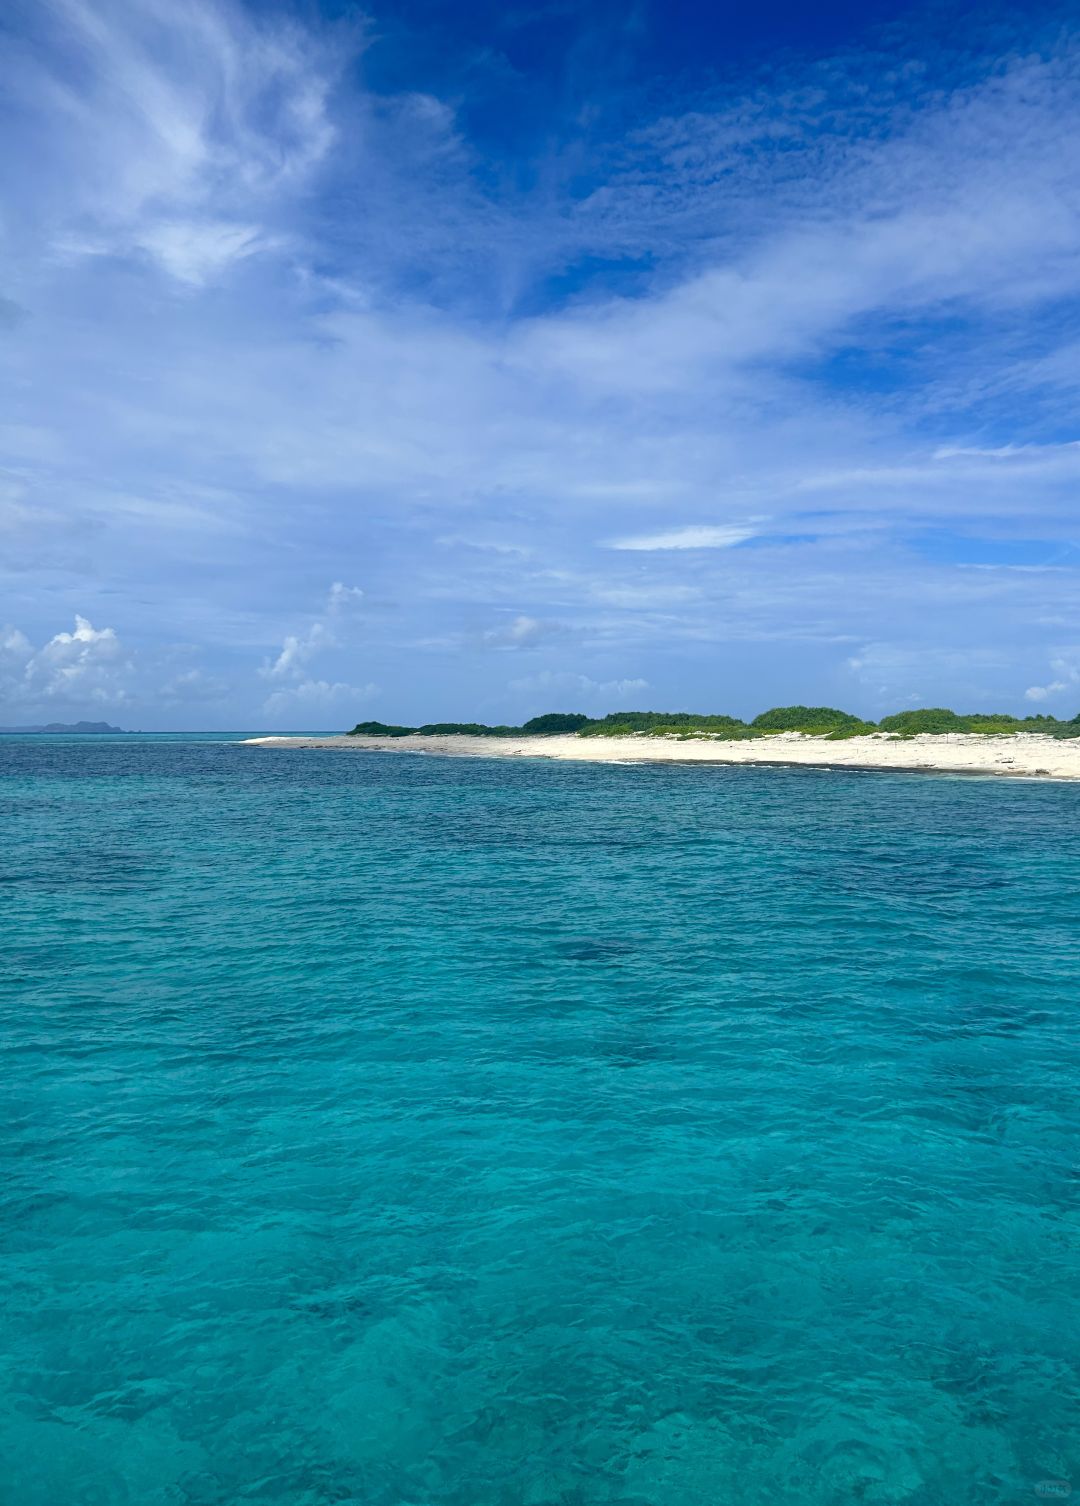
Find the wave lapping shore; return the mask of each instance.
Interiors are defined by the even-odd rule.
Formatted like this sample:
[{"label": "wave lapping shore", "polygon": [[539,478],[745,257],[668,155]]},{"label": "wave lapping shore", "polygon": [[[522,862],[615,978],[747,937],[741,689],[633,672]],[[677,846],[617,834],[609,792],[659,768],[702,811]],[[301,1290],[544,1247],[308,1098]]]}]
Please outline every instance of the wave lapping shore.
[{"label": "wave lapping shore", "polygon": [[610,763],[698,763],[728,765],[769,765],[1047,778],[1062,780],[1080,779],[1080,740],[1062,740],[1034,733],[993,736],[978,734],[930,734],[898,739],[879,733],[839,740],[791,732],[745,741],[702,736],[693,737],[540,735],[498,738],[461,735],[414,735],[391,737],[370,735],[310,736],[268,736],[244,740],[252,745],[276,748],[339,749],[494,758],[541,758]]}]

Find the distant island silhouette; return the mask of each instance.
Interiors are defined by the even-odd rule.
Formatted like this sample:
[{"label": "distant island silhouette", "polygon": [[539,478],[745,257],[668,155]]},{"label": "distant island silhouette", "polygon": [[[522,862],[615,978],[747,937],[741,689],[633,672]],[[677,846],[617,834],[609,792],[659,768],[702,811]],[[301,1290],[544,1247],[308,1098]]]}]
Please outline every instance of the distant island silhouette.
[{"label": "distant island silhouette", "polygon": [[58,723],[5,727],[0,727],[0,734],[12,735],[17,734],[121,734],[126,730],[103,722],[80,721],[73,723]]}]

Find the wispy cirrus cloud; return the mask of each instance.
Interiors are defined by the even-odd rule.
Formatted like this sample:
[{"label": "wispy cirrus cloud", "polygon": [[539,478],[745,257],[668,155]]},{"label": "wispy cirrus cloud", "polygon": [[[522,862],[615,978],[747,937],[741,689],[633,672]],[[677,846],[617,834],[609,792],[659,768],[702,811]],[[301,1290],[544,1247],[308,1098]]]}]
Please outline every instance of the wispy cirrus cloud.
[{"label": "wispy cirrus cloud", "polygon": [[329,97],[348,52],[331,48],[319,33],[285,19],[260,18],[243,6],[196,1],[180,13],[144,0],[115,0],[105,7],[82,0],[59,0],[36,9],[27,32],[11,37],[4,69],[25,146],[20,162],[10,166],[14,184],[29,215],[27,228],[46,238],[62,256],[148,254],[177,281],[198,285],[255,250],[266,233],[262,218],[277,219],[283,203],[305,183],[332,146],[335,132],[328,113]]},{"label": "wispy cirrus cloud", "polygon": [[612,701],[623,702],[650,689],[649,682],[642,677],[627,677],[598,681],[588,676],[566,671],[542,671],[537,674],[512,680],[509,689],[533,698],[571,696],[583,700],[591,706]]},{"label": "wispy cirrus cloud", "polygon": [[750,525],[689,525],[652,534],[638,535],[610,540],[606,543],[606,548],[623,551],[648,552],[679,550],[726,549],[755,537],[758,530]]},{"label": "wispy cirrus cloud", "polygon": [[[529,171],[477,133],[471,95],[402,74],[393,89],[368,83],[365,27],[217,0],[195,0],[181,13],[144,0],[68,1],[20,15],[0,54],[6,129],[21,145],[0,164],[10,215],[1,253],[8,301],[6,471],[0,473],[1,578],[14,618],[40,644],[54,631],[56,604],[110,622],[141,664],[185,643],[252,714],[290,685],[356,686],[352,586],[318,608],[318,583],[363,571],[364,674],[404,701],[391,715],[465,714],[490,684],[491,649],[530,650],[542,672],[616,683],[611,644],[632,641],[640,676],[682,698],[714,685],[718,645],[783,642],[813,683],[868,685],[844,670],[845,642],[884,643],[918,658],[930,627],[948,649],[923,676],[929,692],[1022,697],[1073,613],[1067,581],[1007,551],[1011,535],[1044,541],[1052,564],[1074,531],[1077,446],[1059,418],[1080,377],[1080,174],[1059,143],[1080,128],[1080,42],[1031,20],[1007,43],[973,23],[962,65],[913,20],[889,41],[905,62],[857,44],[830,60],[799,58],[721,90],[712,77],[657,79],[597,119],[570,162],[556,146]],[[952,539],[995,538],[995,559],[912,547],[912,534],[932,524]],[[725,672],[734,694],[772,683],[733,656]],[[132,682],[150,712],[177,669]],[[972,679],[948,657],[1002,645]],[[442,666],[425,681],[410,644]],[[108,581],[108,618],[91,594]]]}]

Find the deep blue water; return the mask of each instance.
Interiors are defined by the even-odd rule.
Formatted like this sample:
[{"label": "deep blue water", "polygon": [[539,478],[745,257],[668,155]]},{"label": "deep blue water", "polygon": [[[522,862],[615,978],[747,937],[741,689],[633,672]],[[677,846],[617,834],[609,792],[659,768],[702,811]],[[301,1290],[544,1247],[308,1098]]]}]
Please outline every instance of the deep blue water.
[{"label": "deep blue water", "polygon": [[208,739],[0,740],[5,1133],[0,1148],[5,1368],[0,1376],[0,1499],[23,1506],[263,1502],[283,1506],[638,1506],[1037,1502],[1045,1480],[1080,1480],[1080,1005],[1080,788],[1063,785],[771,769],[601,767],[246,748]]}]

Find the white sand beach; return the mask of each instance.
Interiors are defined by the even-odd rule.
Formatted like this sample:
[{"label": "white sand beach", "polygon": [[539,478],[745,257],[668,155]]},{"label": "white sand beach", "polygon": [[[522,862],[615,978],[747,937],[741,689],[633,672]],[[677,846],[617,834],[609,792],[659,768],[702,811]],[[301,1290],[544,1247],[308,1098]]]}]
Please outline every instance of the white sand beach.
[{"label": "white sand beach", "polygon": [[764,738],[736,742],[708,736],[686,738],[639,735],[616,737],[587,737],[564,735],[491,738],[460,735],[358,736],[270,736],[244,740],[251,745],[279,749],[298,748],[497,758],[537,758],[612,763],[683,763],[769,765],[1080,780],[1080,740],[1059,740],[1031,733],[996,736],[968,734],[922,735],[905,741],[880,733],[838,741],[796,733],[782,733]]}]

